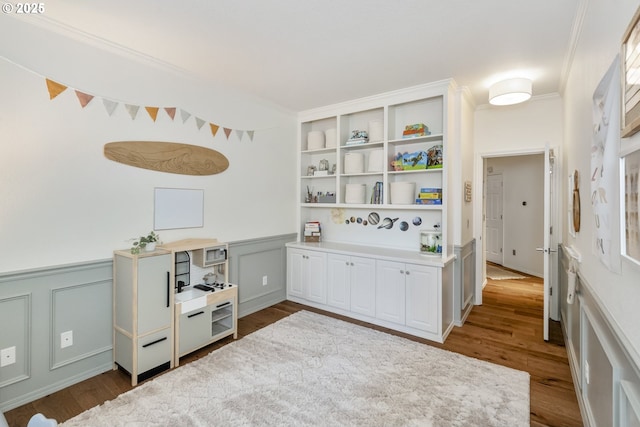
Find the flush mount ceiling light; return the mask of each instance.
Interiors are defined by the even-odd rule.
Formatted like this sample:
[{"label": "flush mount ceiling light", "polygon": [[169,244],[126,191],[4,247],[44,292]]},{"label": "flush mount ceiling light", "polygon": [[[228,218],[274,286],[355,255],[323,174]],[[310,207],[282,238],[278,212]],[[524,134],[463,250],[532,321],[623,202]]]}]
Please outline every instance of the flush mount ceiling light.
[{"label": "flush mount ceiling light", "polygon": [[512,78],[495,83],[490,87],[489,94],[489,104],[502,106],[505,105],[511,105],[523,102],[530,98],[532,93],[532,84],[531,80],[524,78]]}]

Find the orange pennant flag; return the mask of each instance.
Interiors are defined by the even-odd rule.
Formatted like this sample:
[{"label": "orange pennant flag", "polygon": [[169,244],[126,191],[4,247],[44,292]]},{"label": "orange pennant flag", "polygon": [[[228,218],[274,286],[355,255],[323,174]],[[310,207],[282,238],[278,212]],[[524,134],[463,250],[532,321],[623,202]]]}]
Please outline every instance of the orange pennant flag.
[{"label": "orange pennant flag", "polygon": [[53,99],[65,90],[67,89],[67,86],[65,86],[49,79],[46,79],[46,82],[48,90],[50,97],[51,101]]},{"label": "orange pennant flag", "polygon": [[212,123],[209,123],[211,128],[212,135],[215,137],[217,132],[219,128],[220,127]]},{"label": "orange pennant flag", "polygon": [[174,107],[166,107],[164,109],[171,119],[174,120],[174,119],[176,112],[176,108]]},{"label": "orange pennant flag", "polygon": [[223,128],[226,135],[227,139],[229,139],[229,136],[232,130],[232,129],[227,128]]},{"label": "orange pennant flag", "polygon": [[93,96],[76,90],[75,92],[79,100],[82,107],[83,108],[95,97]]},{"label": "orange pennant flag", "polygon": [[145,107],[145,108],[149,115],[155,123],[159,109],[159,107]]}]

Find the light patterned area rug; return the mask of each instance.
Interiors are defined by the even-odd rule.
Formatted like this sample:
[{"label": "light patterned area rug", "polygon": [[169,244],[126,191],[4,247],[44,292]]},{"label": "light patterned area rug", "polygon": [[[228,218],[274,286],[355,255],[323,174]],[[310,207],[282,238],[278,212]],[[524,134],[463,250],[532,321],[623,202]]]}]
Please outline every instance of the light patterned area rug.
[{"label": "light patterned area rug", "polygon": [[486,269],[486,273],[487,277],[493,280],[523,279],[527,277],[526,276],[507,270],[495,265],[487,264]]},{"label": "light patterned area rug", "polygon": [[312,426],[529,426],[529,374],[443,350],[318,314],[303,311],[294,314],[219,349],[206,356],[147,382],[113,400],[91,409],[66,422],[63,426]]}]

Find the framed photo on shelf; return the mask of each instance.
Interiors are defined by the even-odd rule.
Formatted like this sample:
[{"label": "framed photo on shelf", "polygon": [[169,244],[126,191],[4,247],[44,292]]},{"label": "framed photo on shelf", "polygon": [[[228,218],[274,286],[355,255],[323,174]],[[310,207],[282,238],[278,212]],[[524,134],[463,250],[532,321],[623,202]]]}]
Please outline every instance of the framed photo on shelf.
[{"label": "framed photo on shelf", "polygon": [[640,221],[639,217],[640,209],[639,193],[640,185],[640,147],[622,157],[621,165],[623,193],[623,208],[624,216],[622,219],[624,225],[623,246],[623,255],[624,255],[640,265]]},{"label": "framed photo on shelf", "polygon": [[640,71],[640,30],[640,9],[638,9],[624,35],[621,50],[621,68],[622,92],[621,137],[627,137],[632,135],[640,130]]}]

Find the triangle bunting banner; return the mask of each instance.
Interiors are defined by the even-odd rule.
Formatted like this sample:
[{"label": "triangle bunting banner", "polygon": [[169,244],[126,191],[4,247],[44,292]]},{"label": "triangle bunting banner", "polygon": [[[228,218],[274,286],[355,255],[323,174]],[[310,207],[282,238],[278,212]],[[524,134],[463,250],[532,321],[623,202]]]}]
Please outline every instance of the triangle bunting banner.
[{"label": "triangle bunting banner", "polygon": [[174,107],[165,107],[164,109],[165,111],[169,116],[173,121],[176,113],[176,108]]},{"label": "triangle bunting banner", "polygon": [[103,104],[109,116],[113,116],[112,115],[116,108],[118,104],[117,102],[106,99],[103,99]]},{"label": "triangle bunting banner", "polygon": [[191,114],[186,111],[181,109],[181,117],[184,124],[191,116]]},{"label": "triangle bunting banner", "polygon": [[94,96],[75,90],[76,96],[77,96],[82,107],[83,109],[94,97]]},{"label": "triangle bunting banner", "polygon": [[212,123],[208,123],[210,124],[211,131],[214,138],[215,137],[217,132],[219,128],[220,127]]},{"label": "triangle bunting banner", "polygon": [[135,120],[136,117],[140,107],[136,105],[126,104],[125,103],[125,108],[129,114],[132,120]]},{"label": "triangle bunting banner", "polygon": [[159,109],[159,107],[145,107],[145,108],[149,115],[155,123]]},{"label": "triangle bunting banner", "polygon": [[54,99],[56,97],[65,90],[67,89],[67,86],[65,86],[49,79],[46,79],[46,83],[48,90],[50,98],[50,100]]},{"label": "triangle bunting banner", "polygon": [[[119,101],[100,97],[106,112],[111,118],[120,103],[122,104],[132,120],[135,120],[141,107],[140,105],[129,104]],[[177,111],[180,110],[180,114],[183,124],[193,115],[186,110],[176,107],[160,107],[144,106],[145,109],[152,120],[156,122],[159,110],[163,109],[170,118],[174,122]],[[45,77],[45,80],[50,100],[54,99],[69,87]],[[223,127],[225,135],[228,141],[233,131],[241,142],[246,132],[249,139],[253,142],[254,130],[247,131]],[[193,116],[198,130],[201,130],[205,123],[208,123],[212,134],[214,138],[221,127],[215,123],[209,122],[196,116]],[[85,108],[96,96],[71,88],[75,93],[79,101],[82,108]]]}]

